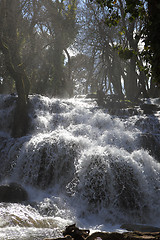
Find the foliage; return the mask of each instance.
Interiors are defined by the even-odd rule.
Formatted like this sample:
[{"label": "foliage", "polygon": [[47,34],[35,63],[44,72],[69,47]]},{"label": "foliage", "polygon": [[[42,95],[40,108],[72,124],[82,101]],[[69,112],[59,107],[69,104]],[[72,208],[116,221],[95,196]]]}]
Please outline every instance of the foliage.
[{"label": "foliage", "polygon": [[[45,1],[43,0],[37,1],[39,0],[29,1],[20,0],[16,1],[17,7],[17,12],[15,15],[17,18],[17,22],[12,21],[12,25],[9,26],[6,21],[6,28],[9,28],[13,25],[12,29],[16,28],[15,35],[15,44],[12,44],[10,52],[18,52],[21,61],[16,65],[22,68],[23,67],[31,83],[31,87],[30,92],[32,93],[36,92],[45,94],[56,95],[63,95],[66,90],[65,87],[70,82],[66,79],[64,71],[65,71],[64,52],[72,43],[77,33],[76,18],[76,0],[59,1],[57,0],[53,1],[49,0]],[[0,75],[2,82],[2,87],[4,90],[5,77],[1,70]],[[2,34],[4,39],[3,43],[7,44],[5,35],[4,27]],[[1,16],[2,22],[5,19],[3,13]],[[5,7],[1,6],[2,13]],[[4,56],[0,56],[1,60]],[[14,6],[13,1],[11,6]],[[7,1],[3,0],[2,3]],[[8,8],[7,11],[11,11]],[[14,90],[11,86],[12,91]]]},{"label": "foliage", "polygon": [[118,48],[118,53],[120,57],[121,58],[125,60],[131,59],[134,53],[134,51],[130,49],[126,48],[123,49],[121,46]]},{"label": "foliage", "polygon": [[[80,39],[80,43],[83,47],[82,51],[84,51],[92,59],[93,63],[92,82],[94,81],[96,86],[96,90],[103,87],[103,90],[107,93],[113,93],[117,94],[122,98],[125,96],[132,99],[138,94],[142,85],[145,86],[148,80],[144,73],[140,72],[137,63],[143,66],[140,47],[139,46],[141,38],[143,25],[142,21],[138,22],[129,20],[130,15],[124,15],[125,6],[123,6],[121,1],[117,1],[114,3],[113,12],[107,6],[102,8],[94,2],[95,3],[88,1],[84,10],[86,13],[86,19],[84,16],[84,30],[81,34]],[[112,25],[110,26],[106,24],[106,18],[114,12],[118,13],[120,17],[119,20],[119,24]],[[93,83],[91,83],[88,89],[89,91],[93,88],[91,87]],[[145,92],[145,88],[144,86],[143,92]],[[148,90],[148,86],[146,86],[147,91]]]},{"label": "foliage", "polygon": [[[129,18],[128,18],[130,22],[135,21],[143,21],[143,27],[141,31],[141,39],[143,39],[145,43],[145,47],[142,52],[142,56],[143,56],[145,61],[147,61],[148,65],[148,73],[149,75],[150,67],[150,63],[151,65],[152,75],[152,79],[158,83],[156,84],[160,83],[160,73],[159,60],[160,56],[159,49],[160,37],[159,33],[160,29],[160,22],[159,5],[157,1],[145,0],[128,0],[124,1],[120,0],[95,0],[94,2],[96,2],[101,8],[105,8],[106,7],[106,5],[109,10],[109,12],[106,16],[106,23],[109,27],[114,26],[115,26],[120,23],[120,18],[125,18],[123,17],[129,16]],[[118,2],[120,2],[120,3],[122,7],[123,4],[124,8],[123,14],[115,10]],[[94,1],[92,0],[90,1],[92,2]]]},{"label": "foliage", "polygon": [[[5,23],[5,27],[1,27],[0,34],[3,39],[3,46],[9,49],[9,56],[18,56],[18,63],[15,62],[16,57],[11,57],[11,64],[15,68],[25,72],[26,77],[30,80],[30,93],[35,93],[46,94],[52,96],[73,96],[73,93],[80,94],[92,93],[103,87],[104,91],[109,94],[115,93],[123,97],[134,98],[140,93],[145,93],[152,94],[155,85],[151,78],[153,72],[157,80],[160,75],[158,71],[158,58],[159,38],[153,32],[160,32],[158,22],[153,26],[151,17],[147,3],[150,2],[150,11],[153,11],[154,1],[138,0],[92,0],[82,1],[78,4],[77,0],[21,0],[15,1],[15,0],[10,3],[16,2],[18,11],[17,11],[10,24],[8,24],[3,13],[3,5],[1,8],[2,13],[0,19]],[[5,58],[6,55],[0,51],[0,90],[2,93],[15,91],[17,86],[16,81],[12,81],[13,77],[8,70]],[[70,57],[72,47],[77,49],[77,56]],[[13,38],[13,35],[15,40],[9,43],[8,39]],[[1,0],[1,2],[9,2],[11,1]],[[8,4],[8,10],[11,11]],[[156,55],[152,54],[156,51]]]},{"label": "foliage", "polygon": [[13,136],[16,137],[26,134],[28,123],[28,96],[30,92],[30,81],[31,83],[31,91],[34,92],[46,93],[50,88],[50,94],[53,95],[63,96],[65,91],[65,82],[63,70],[64,68],[64,56],[63,51],[69,47],[76,35],[76,24],[75,20],[76,0],[61,1],[41,0],[28,1],[18,0],[0,0],[0,60],[1,64],[0,71],[0,89],[2,93],[7,81],[9,84],[10,82],[7,78],[14,80],[10,87],[10,91],[16,90],[18,95],[17,104],[13,124]]}]

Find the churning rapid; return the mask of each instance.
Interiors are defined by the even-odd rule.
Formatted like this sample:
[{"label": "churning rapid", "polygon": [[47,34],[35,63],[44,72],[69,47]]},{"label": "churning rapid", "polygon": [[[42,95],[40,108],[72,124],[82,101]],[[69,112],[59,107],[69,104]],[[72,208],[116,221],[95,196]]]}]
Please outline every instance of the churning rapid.
[{"label": "churning rapid", "polygon": [[[160,221],[160,162],[159,154],[154,155],[154,150],[147,150],[148,144],[155,148],[155,143],[160,143],[160,114],[150,115],[141,114],[132,116],[117,116],[108,114],[107,109],[100,109],[93,99],[78,98],[70,99],[57,99],[36,95],[30,96],[30,130],[27,136],[15,139],[10,136],[10,130],[12,123],[14,106],[14,97],[7,95],[0,95],[0,178],[1,184],[12,182],[21,183],[28,193],[29,197],[29,203],[22,204],[14,203],[0,203],[0,239],[40,239],[47,236],[58,236],[67,224],[74,223],[81,227],[106,230],[123,223],[137,223],[158,225]],[[159,99],[155,99],[153,103],[158,104]],[[149,142],[145,141],[148,136]]]}]

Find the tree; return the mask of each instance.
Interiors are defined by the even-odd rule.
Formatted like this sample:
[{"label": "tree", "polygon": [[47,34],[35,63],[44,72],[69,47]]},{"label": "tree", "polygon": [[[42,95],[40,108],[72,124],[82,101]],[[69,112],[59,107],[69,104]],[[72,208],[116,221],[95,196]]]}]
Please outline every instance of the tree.
[{"label": "tree", "polygon": [[[15,88],[18,95],[12,130],[12,134],[15,138],[26,134],[29,120],[28,115],[28,98],[29,92],[48,94],[49,93],[55,96],[62,96],[66,90],[66,85],[70,83],[69,74],[66,81],[64,72],[65,68],[64,61],[64,50],[68,55],[68,62],[70,59],[67,49],[73,41],[77,33],[76,22],[76,0],[59,1],[45,0],[0,0],[0,71],[0,89],[1,93],[5,90],[4,86],[10,86],[11,92]],[[11,83],[10,79],[15,80]]]},{"label": "tree", "polygon": [[153,77],[154,81],[160,84],[160,50],[159,52],[160,46],[160,5],[158,0],[148,0],[148,23],[146,27],[147,34],[146,39],[146,45],[149,46],[150,60],[150,61],[152,68]]},{"label": "tree", "polygon": [[71,57],[70,62],[70,76],[71,80],[73,83],[74,94],[76,95],[87,94],[90,88],[92,88],[92,92],[97,89],[97,85],[94,90],[92,85],[94,82],[95,81],[91,81],[91,76],[93,77],[92,59],[90,59],[87,55],[81,54],[80,53],[75,56]]},{"label": "tree", "polygon": [[[96,1],[99,3],[87,1],[86,6],[87,17],[83,20],[86,24],[83,34],[85,36],[82,41],[86,43],[86,49],[93,50],[93,55],[96,48],[96,55],[99,55],[99,65],[96,65],[102,70],[99,70],[99,77],[103,75],[103,80],[98,79],[104,87],[105,85],[105,90],[111,93],[113,92],[123,98],[123,93],[129,99],[133,100],[142,92],[144,97],[147,97],[151,89],[150,80],[146,74],[146,70],[149,64],[144,65],[145,63],[142,53],[142,48],[141,43],[143,38],[145,23],[144,16],[146,15],[146,11],[142,5],[138,11],[142,13],[135,17],[138,12],[134,11],[135,15],[134,17],[129,12],[129,5],[126,5],[126,1],[118,0],[116,1]],[[88,44],[91,47],[87,47]]]},{"label": "tree", "polygon": [[47,33],[48,31],[51,37],[52,35],[52,41],[48,44],[50,49],[53,53],[53,59],[52,57],[53,66],[52,87],[53,95],[56,96],[63,96],[67,88],[67,84],[70,84],[69,79],[68,82],[65,78],[64,71],[64,51],[69,54],[66,49],[70,46],[74,39],[77,33],[76,20],[75,15],[76,17],[76,0],[60,1],[44,0],[46,1],[42,1],[45,7],[44,12],[45,21],[41,24],[46,28]]},{"label": "tree", "polygon": [[1,94],[4,93],[2,94],[6,93],[10,93],[14,92],[14,83],[12,79],[10,77],[6,69],[5,63],[5,59],[3,54],[4,53],[0,52],[0,92]]},{"label": "tree", "polygon": [[[122,2],[125,4],[124,15],[125,15],[129,14],[130,20],[130,21],[141,20],[143,21],[143,25],[142,34],[141,38],[145,41],[145,45],[143,53],[145,55],[145,59],[151,66],[152,79],[155,83],[159,84],[160,82],[160,68],[159,64],[160,56],[159,48],[160,42],[160,26],[159,1],[157,0],[127,0]],[[118,14],[118,11],[115,15],[115,10],[114,6],[119,1],[111,0],[95,0],[99,6],[103,7],[102,8],[106,6],[110,9],[110,13],[107,17],[110,24],[119,23],[119,19],[124,16]],[[90,1],[93,2],[93,0]]]},{"label": "tree", "polygon": [[12,133],[16,137],[21,136],[25,134],[27,129],[28,121],[27,109],[29,89],[30,89],[30,83],[25,71],[25,67],[20,54],[21,47],[23,40],[23,34],[19,25],[23,19],[22,16],[20,1],[14,0],[1,0],[0,3],[0,49],[4,55],[6,67],[10,75],[15,82],[18,98],[14,119]]},{"label": "tree", "polygon": [[[81,34],[80,39],[80,43],[83,44],[82,50],[86,53],[93,59],[94,65],[94,76],[92,79],[97,82],[96,86],[101,88],[103,86],[105,91],[108,92],[118,94],[120,98],[123,98],[123,93],[129,97],[136,94],[137,90],[137,81],[138,76],[134,70],[135,68],[135,62],[136,60],[133,55],[132,59],[128,58],[124,60],[120,58],[120,54],[116,51],[116,47],[120,45],[124,48],[132,43],[133,39],[131,36],[133,35],[133,26],[128,22],[130,21],[125,21],[125,27],[129,30],[128,38],[123,35],[123,24],[117,26],[117,24],[114,26],[109,26],[106,17],[109,12],[108,7],[101,9],[95,4],[92,4],[89,2],[87,2],[85,11],[86,17],[84,17],[83,22],[85,21],[84,30]],[[120,5],[116,5],[116,10],[121,11]],[[130,84],[127,84],[126,78],[128,77]],[[121,82],[123,77],[124,84]],[[129,50],[129,54],[133,52]],[[121,48],[121,54],[123,51]]]}]

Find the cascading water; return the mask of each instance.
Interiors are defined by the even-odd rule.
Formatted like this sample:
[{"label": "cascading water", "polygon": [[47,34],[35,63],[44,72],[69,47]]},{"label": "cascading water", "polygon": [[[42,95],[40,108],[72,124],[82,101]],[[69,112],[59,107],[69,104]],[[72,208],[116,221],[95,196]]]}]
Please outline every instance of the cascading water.
[{"label": "cascading water", "polygon": [[145,150],[141,142],[143,134],[152,134],[156,143],[160,144],[160,115],[141,115],[119,117],[109,115],[106,109],[100,109],[94,100],[88,99],[52,99],[37,95],[30,96],[30,130],[27,136],[15,139],[10,136],[10,130],[12,123],[14,106],[14,97],[1,95],[0,100],[0,179],[1,183],[13,182],[22,183],[29,195],[29,201],[26,205],[15,203],[0,203],[0,239],[4,240],[11,239],[17,240],[40,239],[47,236],[59,236],[66,225],[75,222],[82,227],[88,227],[93,229],[112,230],[117,228],[118,224],[131,223],[153,224],[158,226],[160,219],[160,162],[160,155],[153,156],[152,151]]}]

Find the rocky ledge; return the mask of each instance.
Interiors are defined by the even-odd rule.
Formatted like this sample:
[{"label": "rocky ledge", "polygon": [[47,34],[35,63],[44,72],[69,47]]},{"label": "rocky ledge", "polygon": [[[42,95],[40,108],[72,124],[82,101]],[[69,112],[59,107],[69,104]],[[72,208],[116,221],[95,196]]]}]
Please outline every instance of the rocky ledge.
[{"label": "rocky ledge", "polygon": [[91,234],[90,235],[90,231],[85,229],[78,229],[74,223],[73,225],[67,226],[63,234],[64,237],[55,239],[56,238],[46,238],[43,240],[93,240],[97,239],[106,240],[139,240],[137,239],[149,240],[153,239],[156,240],[160,240],[160,231],[156,232],[144,232],[136,231],[120,233],[115,232],[109,233],[111,232],[95,232]]},{"label": "rocky ledge", "polygon": [[15,203],[20,203],[28,200],[28,195],[26,191],[20,184],[12,182],[13,183],[9,183],[4,185],[0,185],[0,202]]}]

